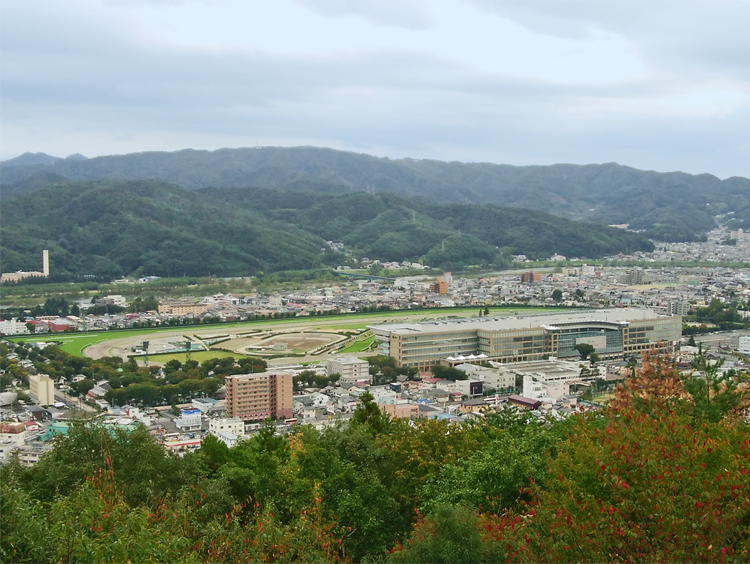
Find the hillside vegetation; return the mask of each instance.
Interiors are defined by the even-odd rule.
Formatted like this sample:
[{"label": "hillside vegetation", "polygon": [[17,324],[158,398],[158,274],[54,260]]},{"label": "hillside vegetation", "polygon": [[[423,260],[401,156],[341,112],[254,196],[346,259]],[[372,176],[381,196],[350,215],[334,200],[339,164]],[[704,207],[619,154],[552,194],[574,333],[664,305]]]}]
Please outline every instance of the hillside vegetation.
[{"label": "hillside vegetation", "polygon": [[510,252],[543,258],[555,253],[594,258],[607,254],[653,249],[651,242],[636,233],[558,218],[541,212],[474,205],[439,205],[389,194],[354,193],[339,195],[293,191],[223,188],[192,191],[159,181],[99,182],[54,182],[33,192],[4,197],[0,217],[2,224],[2,259],[4,271],[38,268],[42,248],[49,249],[54,275],[76,277],[87,275],[104,278],[126,274],[168,276],[244,276],[273,271],[310,269],[336,264],[345,259],[329,249],[325,240],[342,241],[358,255],[388,261],[421,260],[435,267],[460,268],[469,265],[508,266]]},{"label": "hillside vegetation", "polygon": [[[742,377],[731,370],[723,376],[703,357],[697,361],[707,378],[682,377],[668,360],[650,357],[602,412],[577,413],[564,420],[540,420],[509,408],[462,425],[431,419],[408,420],[390,419],[367,392],[347,423],[318,430],[311,425],[295,426],[279,436],[270,420],[252,436],[230,448],[210,434],[196,453],[168,454],[144,426],[131,431],[97,424],[73,426],[34,467],[27,468],[12,460],[0,469],[0,561],[18,563],[57,562],[380,562],[384,563],[609,562],[747,562],[750,557],[750,433],[740,414],[747,405],[747,390],[738,387]],[[37,370],[92,374],[107,372],[117,376],[123,396],[143,395],[149,370],[114,357],[85,363],[49,346],[41,353],[28,346],[13,345],[22,358],[35,354]],[[201,364],[172,362],[165,371],[173,389],[199,390],[236,366],[227,358]],[[9,374],[24,373],[14,361],[4,361]],[[0,342],[0,353],[10,346]]]},{"label": "hillside vegetation", "polygon": [[[280,148],[267,147],[210,151],[186,150],[168,153],[149,152],[82,160],[46,158],[40,154],[19,157],[0,166],[0,178],[4,192],[8,194],[37,189],[42,185],[39,175],[75,180],[114,180],[157,179],[191,189],[211,187],[254,187],[323,193],[391,192],[410,197],[418,196],[439,203],[484,204],[540,210],[564,217],[604,224],[630,223],[632,228],[644,230],[649,237],[665,240],[696,240],[715,225],[715,216],[750,206],[750,180],[738,177],[722,180],[709,174],[691,175],[679,172],[662,173],[639,170],[613,163],[594,165],[517,166],[404,159],[396,160],[314,147]],[[750,216],[744,214],[736,224],[750,227]]]}]

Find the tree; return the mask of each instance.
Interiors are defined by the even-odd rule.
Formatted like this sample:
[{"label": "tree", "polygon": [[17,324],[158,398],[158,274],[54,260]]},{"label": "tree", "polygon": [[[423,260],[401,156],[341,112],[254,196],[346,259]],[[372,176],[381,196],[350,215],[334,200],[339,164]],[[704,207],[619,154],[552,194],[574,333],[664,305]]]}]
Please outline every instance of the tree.
[{"label": "tree", "polygon": [[555,302],[559,302],[562,301],[563,295],[561,290],[559,289],[554,289],[551,296]]},{"label": "tree", "polygon": [[582,360],[586,360],[590,354],[595,352],[595,347],[588,343],[579,343],[574,347],[579,353]]},{"label": "tree", "polygon": [[370,429],[373,434],[383,433],[387,428],[389,421],[388,416],[382,411],[372,395],[367,391],[359,397],[360,404],[355,411],[351,419],[351,424],[364,426]]},{"label": "tree", "polygon": [[408,544],[404,546],[398,545],[390,555],[387,561],[398,564],[441,563],[471,563],[491,561],[483,551],[488,547],[482,541],[479,524],[479,518],[477,514],[465,507],[459,506],[442,505],[425,520],[417,524]]},{"label": "tree", "polygon": [[698,345],[696,345],[695,336],[692,334],[691,334],[688,343],[688,345],[694,347]]},{"label": "tree", "polygon": [[725,359],[714,361],[707,359],[701,345],[699,350],[693,362],[693,368],[700,373],[696,376],[687,376],[683,379],[685,388],[691,395],[694,402],[694,412],[699,419],[714,422],[720,421],[728,414],[748,407],[747,394],[740,386],[748,382],[748,377],[731,370],[721,373],[720,369]]},{"label": "tree", "polygon": [[485,317],[490,315],[490,311],[488,307],[485,307],[484,311],[484,315]]}]

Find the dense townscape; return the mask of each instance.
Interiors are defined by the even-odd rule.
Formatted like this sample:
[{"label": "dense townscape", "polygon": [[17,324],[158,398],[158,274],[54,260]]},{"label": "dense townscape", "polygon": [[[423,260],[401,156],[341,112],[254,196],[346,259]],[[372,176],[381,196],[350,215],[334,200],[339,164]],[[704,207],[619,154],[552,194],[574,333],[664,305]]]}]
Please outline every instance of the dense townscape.
[{"label": "dense townscape", "polygon": [[[750,341],[747,272],[717,264],[744,260],[745,242],[717,229],[704,243],[658,244],[652,253],[613,258],[605,265],[572,264],[562,255],[546,265],[523,268],[525,257],[516,256],[517,270],[484,275],[416,274],[415,266],[369,261],[368,270],[338,267],[346,282],[332,286],[174,297],[108,294],[73,300],[54,298],[1,322],[6,339],[0,345],[4,520],[32,514],[31,499],[52,503],[56,513],[72,504],[84,504],[93,517],[87,544],[71,543],[73,531],[54,533],[69,553],[35,540],[55,522],[34,513],[34,529],[11,526],[0,548],[11,561],[81,557],[85,549],[101,557],[138,558],[144,548],[116,549],[104,531],[133,536],[145,532],[120,522],[130,510],[155,524],[167,510],[189,521],[169,532],[168,560],[215,559],[451,561],[486,561],[548,558],[577,561],[583,553],[595,558],[613,547],[611,537],[592,537],[573,555],[563,530],[558,537],[539,536],[545,518],[533,519],[531,528],[519,525],[540,509],[562,512],[584,527],[595,508],[568,507],[547,478],[563,464],[585,464],[589,455],[575,449],[606,446],[597,441],[586,447],[570,433],[590,433],[625,409],[643,410],[637,433],[656,433],[675,416],[665,409],[676,386],[687,410],[680,425],[718,425],[720,440],[747,442],[748,396],[746,378]],[[696,534],[707,541],[685,553],[685,558],[720,554],[727,561],[746,559],[749,537],[741,516],[750,501],[746,480],[735,483],[727,482],[734,496],[715,525],[729,531],[717,542],[711,528]],[[622,554],[649,555],[675,551],[678,536],[631,543]],[[623,490],[652,491],[628,466],[616,471]],[[65,468],[66,481],[43,482],[49,468]],[[603,469],[619,464],[613,451],[595,455]],[[638,527],[678,527],[675,514]],[[313,470],[321,448],[328,450],[330,470]],[[157,281],[122,279],[112,287],[133,288]],[[393,464],[404,467],[395,483],[387,477]],[[198,525],[212,527],[214,537],[195,534]],[[345,325],[349,313],[364,316],[358,325]],[[140,451],[136,474],[125,460]],[[74,339],[90,335],[92,345],[77,347]],[[708,513],[718,501],[695,501]],[[156,480],[147,494],[141,493],[144,479]],[[638,514],[618,511],[632,525]],[[143,337],[114,330],[139,328]],[[705,266],[669,266],[700,260]],[[742,477],[748,471],[740,461],[735,471]],[[101,507],[92,500],[106,488]],[[89,452],[73,461],[70,452]],[[147,333],[172,327],[178,332]],[[400,311],[412,317],[389,318]]]},{"label": "dense townscape", "polygon": [[750,2],[694,0],[690,2],[512,1],[235,0],[207,1],[0,0],[0,564],[328,564],[750,563],[750,33]]}]

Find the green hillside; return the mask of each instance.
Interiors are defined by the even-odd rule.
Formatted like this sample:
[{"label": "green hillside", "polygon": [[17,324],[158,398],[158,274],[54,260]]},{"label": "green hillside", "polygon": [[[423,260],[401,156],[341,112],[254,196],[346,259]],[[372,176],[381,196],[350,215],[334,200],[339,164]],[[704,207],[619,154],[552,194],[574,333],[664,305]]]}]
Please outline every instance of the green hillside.
[{"label": "green hillside", "polygon": [[475,205],[438,205],[390,194],[359,193],[336,195],[319,193],[254,189],[220,188],[193,191],[157,181],[103,182],[55,183],[36,191],[3,198],[1,211],[3,272],[37,269],[42,248],[49,248],[53,273],[61,279],[84,277],[109,278],[128,274],[166,276],[246,276],[264,272],[319,268],[340,263],[345,258],[328,249],[325,240],[343,242],[353,255],[388,261],[421,260],[434,267],[459,268],[471,265],[507,267],[510,253],[521,253],[543,259],[557,252],[576,257],[596,258],[606,254],[653,249],[652,244],[641,235],[612,228],[566,220],[540,212]]},{"label": "green hillside", "polygon": [[248,275],[263,271],[312,268],[321,266],[324,256],[321,252],[324,242],[318,237],[286,224],[277,224],[249,211],[239,211],[230,206],[212,204],[194,193],[167,183],[145,182],[60,184],[30,194],[4,199],[1,213],[3,270],[30,269],[38,263],[42,248],[49,248],[53,272],[75,276],[88,275],[104,278],[132,273],[165,276],[193,276],[210,275],[227,276]]},{"label": "green hillside", "polygon": [[261,211],[269,217],[293,223],[328,240],[341,241],[364,252],[367,256],[392,260],[427,255],[427,264],[457,261],[457,257],[443,259],[441,254],[469,255],[473,252],[481,264],[496,246],[511,253],[522,253],[535,258],[545,258],[555,253],[590,258],[621,252],[648,251],[654,246],[641,235],[604,226],[567,220],[542,212],[484,205],[440,205],[387,193],[370,194],[361,192],[337,196],[306,193],[281,193],[273,190],[224,188],[199,191],[212,200]]},{"label": "green hillside", "polygon": [[53,175],[73,180],[116,180],[157,179],[191,189],[211,187],[259,187],[280,190],[340,194],[354,192],[391,192],[410,197],[420,197],[440,203],[483,204],[540,210],[570,219],[581,219],[599,224],[630,223],[633,228],[645,230],[648,236],[668,240],[690,240],[699,238],[715,225],[714,216],[750,206],[750,180],[738,177],[721,180],[709,174],[691,175],[679,172],[663,173],[639,170],[613,163],[594,165],[518,166],[405,159],[393,160],[366,155],[311,147],[283,148],[266,147],[209,151],[184,150],[170,153],[152,152],[94,158],[82,161],[57,159],[48,164],[23,164],[37,161],[26,159],[0,164],[0,179],[4,193],[11,194],[38,189],[44,184],[39,175]]}]

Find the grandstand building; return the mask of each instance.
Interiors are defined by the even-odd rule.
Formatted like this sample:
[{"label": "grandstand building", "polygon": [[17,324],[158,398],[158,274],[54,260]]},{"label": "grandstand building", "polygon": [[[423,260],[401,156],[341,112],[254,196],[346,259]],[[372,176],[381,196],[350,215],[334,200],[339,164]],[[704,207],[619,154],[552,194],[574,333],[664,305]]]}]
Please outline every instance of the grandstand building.
[{"label": "grandstand building", "polygon": [[398,323],[369,326],[379,342],[379,352],[394,357],[399,366],[424,368],[437,364],[452,365],[477,361],[517,362],[541,360],[552,357],[566,359],[580,356],[575,346],[582,343],[591,344],[601,358],[615,358],[639,353],[655,347],[661,350],[669,349],[680,339],[682,326],[681,317],[661,315],[650,309],[627,308],[579,311],[506,317],[441,320],[418,323]]}]

